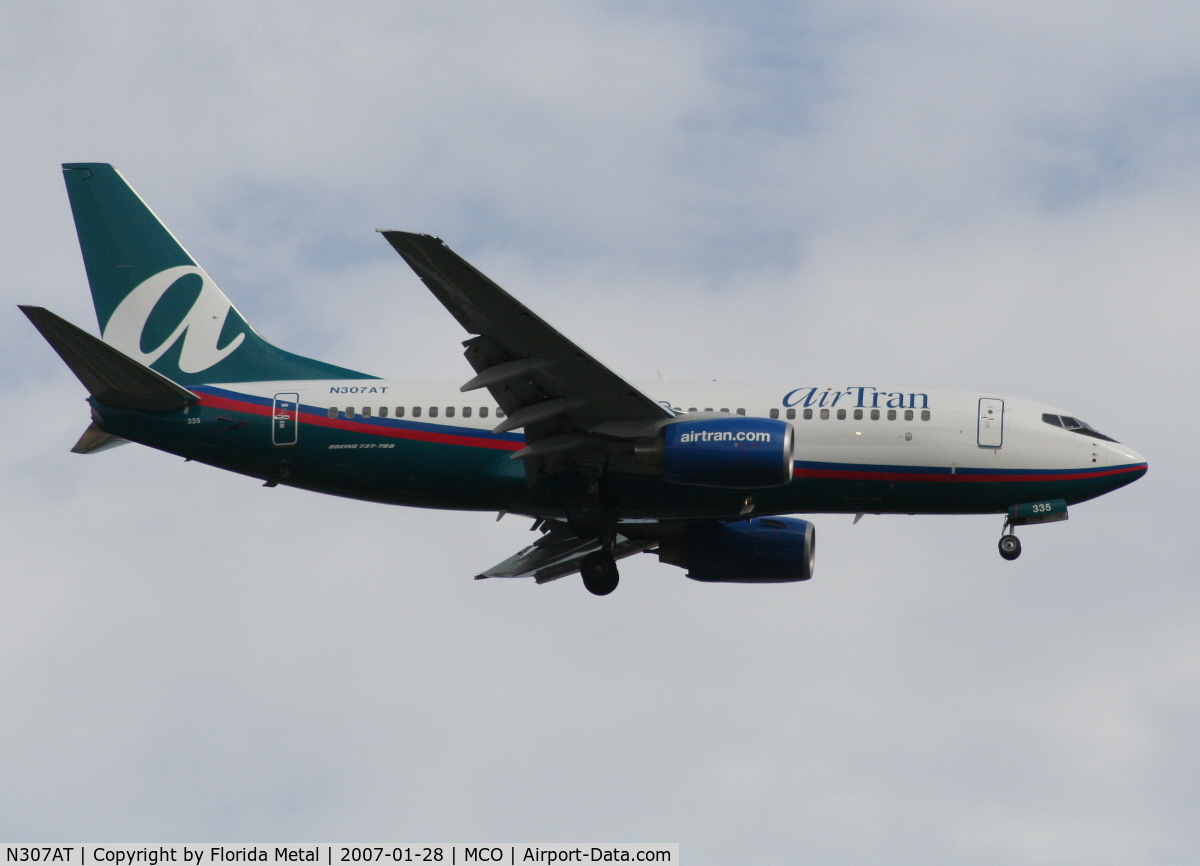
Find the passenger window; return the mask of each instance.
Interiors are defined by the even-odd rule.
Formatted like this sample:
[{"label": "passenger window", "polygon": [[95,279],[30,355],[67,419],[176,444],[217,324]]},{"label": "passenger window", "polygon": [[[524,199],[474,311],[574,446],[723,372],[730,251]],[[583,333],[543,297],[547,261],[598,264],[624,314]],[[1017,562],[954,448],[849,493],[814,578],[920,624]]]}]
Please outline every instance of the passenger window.
[{"label": "passenger window", "polygon": [[388,417],[388,407],[380,407],[378,411],[379,417],[384,418]]},{"label": "passenger window", "polygon": [[428,417],[433,418],[438,417],[439,412],[438,407],[434,406],[429,408]]},{"label": "passenger window", "polygon": [[451,406],[446,408],[445,415],[448,419],[455,416],[455,407]]},{"label": "passenger window", "polygon": [[335,407],[331,407],[328,411],[328,418],[336,418],[338,414],[338,409]]},{"label": "passenger window", "polygon": [[495,412],[495,418],[504,418],[505,414],[503,410],[498,407]]},{"label": "passenger window", "polygon": [[736,414],[740,415],[741,416],[745,416],[746,412],[744,408],[740,408],[736,409]]},{"label": "passenger window", "polygon": [[829,409],[820,409],[820,416],[821,420],[828,420],[830,417],[830,413]]},{"label": "passenger window", "polygon": [[489,407],[480,407],[479,412],[479,418],[487,418],[489,414]]},{"label": "passenger window", "polygon": [[769,417],[773,419],[779,419],[779,411],[776,407],[769,410]]},{"label": "passenger window", "polygon": [[880,420],[880,409],[872,409],[870,416],[871,420]]},{"label": "passenger window", "polygon": [[347,407],[345,410],[345,418],[353,418],[355,415],[355,409],[352,407]]},{"label": "passenger window", "polygon": [[1061,427],[1062,425],[1060,418],[1056,415],[1046,413],[1042,415],[1042,419],[1044,422],[1057,427]]},{"label": "passenger window", "polygon": [[688,410],[688,413],[694,413],[698,410],[694,407],[690,407]]},{"label": "passenger window", "polygon": [[422,408],[419,406],[414,406],[412,412],[412,417],[416,418],[421,417],[422,413]]},{"label": "passenger window", "polygon": [[723,413],[727,414],[729,413],[729,409],[724,407],[720,409],[720,412]]},{"label": "passenger window", "polygon": [[786,417],[790,420],[794,420],[796,416],[796,410],[792,408],[788,408],[786,413]]},{"label": "passenger window", "polygon": [[366,418],[371,417],[372,411],[370,407],[363,407],[362,412],[362,416]]},{"label": "passenger window", "polygon": [[897,411],[893,409],[889,409],[887,415],[887,420],[892,421],[897,420]]},{"label": "passenger window", "polygon": [[837,409],[837,420],[845,420],[847,416],[847,413],[845,409]]},{"label": "passenger window", "polygon": [[462,413],[462,417],[466,418],[470,418],[472,415],[472,407],[463,407]]},{"label": "passenger window", "polygon": [[931,417],[931,414],[929,410],[922,410],[921,415],[921,421],[929,421]]},{"label": "passenger window", "polygon": [[863,409],[854,409],[854,420],[863,420]]},{"label": "passenger window", "polygon": [[912,421],[914,418],[914,413],[911,409],[909,410],[905,410],[904,419],[907,421]]},{"label": "passenger window", "polygon": [[710,407],[706,407],[703,411],[706,412],[711,412],[714,410]]},{"label": "passenger window", "polygon": [[810,407],[803,410],[803,416],[804,420],[811,420],[813,416],[813,411]]},{"label": "passenger window", "polygon": [[405,408],[401,406],[402,407],[396,407],[395,412],[395,417],[400,418],[404,417],[405,413]]}]

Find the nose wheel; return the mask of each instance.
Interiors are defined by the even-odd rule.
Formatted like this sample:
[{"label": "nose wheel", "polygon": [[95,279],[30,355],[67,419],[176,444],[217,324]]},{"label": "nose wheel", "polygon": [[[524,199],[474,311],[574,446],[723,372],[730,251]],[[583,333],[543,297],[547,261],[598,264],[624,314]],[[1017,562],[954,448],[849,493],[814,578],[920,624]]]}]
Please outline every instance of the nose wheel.
[{"label": "nose wheel", "polygon": [[1011,517],[1006,520],[1002,529],[1002,535],[998,543],[998,549],[1001,557],[1008,561],[1016,560],[1020,555],[1022,550],[1021,543],[1013,531],[1014,527]]},{"label": "nose wheel", "polygon": [[1000,556],[1004,559],[1010,561],[1017,559],[1020,555],[1022,550],[1021,544],[1018,538],[1014,535],[1010,533],[1002,536],[999,541],[998,546]]}]

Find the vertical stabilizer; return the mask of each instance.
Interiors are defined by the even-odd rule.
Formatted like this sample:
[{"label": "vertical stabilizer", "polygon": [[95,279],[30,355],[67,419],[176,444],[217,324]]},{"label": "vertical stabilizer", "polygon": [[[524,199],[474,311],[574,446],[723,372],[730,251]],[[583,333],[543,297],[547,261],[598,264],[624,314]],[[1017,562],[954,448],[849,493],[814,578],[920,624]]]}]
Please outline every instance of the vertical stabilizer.
[{"label": "vertical stabilizer", "polygon": [[113,166],[101,163],[63,164],[64,176],[103,340],[126,355],[180,384],[316,379],[373,378],[357,372],[285,352],[261,338]]}]

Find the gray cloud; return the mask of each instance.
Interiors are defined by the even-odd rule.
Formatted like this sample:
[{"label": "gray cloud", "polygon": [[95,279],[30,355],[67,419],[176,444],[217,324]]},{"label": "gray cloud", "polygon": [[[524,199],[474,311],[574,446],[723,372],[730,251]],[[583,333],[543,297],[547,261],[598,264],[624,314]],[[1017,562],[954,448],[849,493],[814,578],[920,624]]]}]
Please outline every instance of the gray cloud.
[{"label": "gray cloud", "polygon": [[1200,663],[1189,497],[1198,480],[1192,455],[1197,203],[1194,8],[1185,4],[1015,4],[983,10],[950,3],[374,5],[124,3],[27,6],[0,22],[0,87],[7,175],[0,246],[8,303],[40,302],[86,326],[93,323],[58,162],[114,161],[265,335],[291,349],[390,376],[463,377],[458,328],[371,229],[386,226],[436,232],[588,349],[631,378],[907,382],[1008,391],[1060,404],[1147,454],[1152,472],[1134,487],[1073,510],[1070,523],[1030,529],[1018,564],[998,560],[995,518],[820,517],[821,559],[809,586],[705,587],[646,556],[624,568],[620,592],[599,602],[571,579],[547,586],[468,579],[529,539],[524,520],[387,508],[274,489],[132,446],[86,459],[64,453],[87,422],[81,390],[16,312],[1,322],[6,566],[0,577],[0,831],[6,839],[677,839],[692,863],[1170,863],[1194,852]]}]

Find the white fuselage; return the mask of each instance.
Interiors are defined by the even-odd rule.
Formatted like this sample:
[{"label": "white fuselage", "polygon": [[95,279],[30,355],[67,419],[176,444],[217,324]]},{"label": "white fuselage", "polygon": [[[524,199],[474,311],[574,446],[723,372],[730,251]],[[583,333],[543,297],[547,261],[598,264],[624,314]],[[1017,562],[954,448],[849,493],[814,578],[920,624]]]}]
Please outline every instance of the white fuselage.
[{"label": "white fuselage", "polygon": [[[796,459],[807,461],[898,466],[942,466],[987,469],[1060,469],[1125,465],[1145,462],[1141,456],[1128,446],[1069,431],[1045,422],[1042,415],[1071,417],[1067,411],[1035,401],[987,392],[925,391],[909,388],[797,388],[785,384],[652,382],[636,384],[641,391],[677,413],[725,412],[772,418],[772,410],[796,427]],[[297,391],[303,404],[336,408],[342,414],[396,417],[399,409],[407,420],[486,431],[497,425],[496,406],[484,390],[461,394],[457,382],[382,380],[358,380],[351,382],[252,383],[228,387],[267,398],[279,391]],[[990,420],[980,401],[996,410]]]}]

